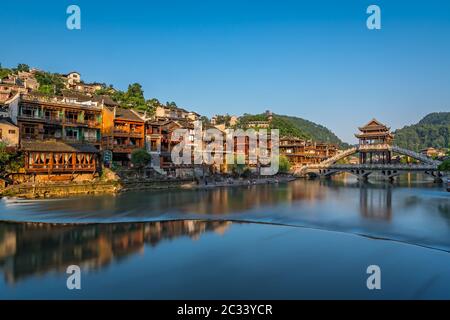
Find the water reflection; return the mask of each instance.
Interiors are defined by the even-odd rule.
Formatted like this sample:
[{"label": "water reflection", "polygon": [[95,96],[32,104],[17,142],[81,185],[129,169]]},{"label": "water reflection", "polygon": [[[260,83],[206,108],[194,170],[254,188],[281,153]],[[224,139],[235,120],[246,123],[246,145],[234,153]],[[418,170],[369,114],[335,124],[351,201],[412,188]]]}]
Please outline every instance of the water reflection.
[{"label": "water reflection", "polygon": [[389,185],[383,185],[380,189],[370,188],[366,185],[362,185],[360,188],[360,209],[361,215],[365,218],[372,219],[391,220],[392,216],[392,187]]},{"label": "water reflection", "polygon": [[212,232],[223,234],[232,222],[220,221],[189,221],[173,221],[146,223],[132,223],[60,226],[45,224],[10,224],[0,223],[0,267],[3,271],[6,282],[12,284],[30,276],[43,274],[53,270],[64,273],[68,265],[75,264],[90,269],[98,269],[137,253],[143,253],[145,246],[156,247],[161,241],[186,236],[196,241],[204,232]]},{"label": "water reflection", "polygon": [[275,185],[263,185],[205,190],[183,190],[131,192],[117,195],[90,196],[66,199],[29,201],[5,200],[0,201],[0,220],[66,223],[83,223],[142,222],[192,219],[224,220],[271,223],[309,227],[381,237],[417,244],[442,248],[450,251],[450,194],[441,187],[431,182],[420,182],[412,183],[411,179],[393,184],[382,182],[361,183],[350,179],[328,181],[324,180],[308,181],[302,180]]}]

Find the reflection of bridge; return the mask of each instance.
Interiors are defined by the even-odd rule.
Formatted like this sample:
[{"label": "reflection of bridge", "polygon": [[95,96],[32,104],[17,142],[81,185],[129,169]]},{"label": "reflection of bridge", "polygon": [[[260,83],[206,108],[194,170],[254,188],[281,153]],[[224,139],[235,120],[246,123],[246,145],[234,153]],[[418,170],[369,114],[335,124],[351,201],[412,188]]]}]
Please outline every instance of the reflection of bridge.
[{"label": "reflection of bridge", "polygon": [[[404,173],[417,172],[428,174],[436,178],[443,177],[438,168],[439,162],[419,153],[388,144],[372,144],[368,145],[361,145],[339,152],[334,156],[318,164],[314,164],[306,165],[297,169],[295,174],[305,176],[311,176],[330,177],[338,173],[348,172],[355,175],[360,179],[365,180],[371,174],[375,172],[391,180],[396,176]],[[381,151],[386,151],[399,154],[404,155],[419,161],[417,164],[407,164],[395,163],[384,161],[374,163],[346,164],[338,164],[339,161],[357,153],[371,153]]]}]

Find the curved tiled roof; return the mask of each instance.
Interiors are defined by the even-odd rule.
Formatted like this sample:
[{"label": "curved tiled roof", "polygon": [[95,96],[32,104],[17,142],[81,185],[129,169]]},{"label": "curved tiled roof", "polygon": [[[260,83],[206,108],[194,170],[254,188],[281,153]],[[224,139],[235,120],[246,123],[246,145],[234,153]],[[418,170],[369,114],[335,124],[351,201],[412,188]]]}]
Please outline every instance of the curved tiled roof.
[{"label": "curved tiled roof", "polygon": [[98,149],[93,145],[89,144],[77,143],[67,143],[59,141],[38,141],[32,140],[28,141],[26,140],[21,142],[21,149],[24,151],[29,151],[52,152],[65,152],[88,153],[99,153]]}]

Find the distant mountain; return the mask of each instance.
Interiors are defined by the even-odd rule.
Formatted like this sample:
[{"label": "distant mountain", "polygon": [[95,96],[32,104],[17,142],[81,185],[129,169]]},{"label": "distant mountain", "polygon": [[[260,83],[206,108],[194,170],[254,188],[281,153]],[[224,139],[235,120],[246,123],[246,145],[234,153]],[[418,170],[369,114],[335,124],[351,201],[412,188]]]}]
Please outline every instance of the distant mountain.
[{"label": "distant mountain", "polygon": [[[301,118],[284,115],[273,114],[272,117],[271,128],[278,128],[280,131],[280,136],[289,136],[298,137],[304,139],[310,139],[314,141],[321,142],[331,143],[339,145],[341,147],[348,147],[348,144],[343,142],[329,129],[323,126]],[[247,127],[249,122],[256,121],[268,121],[268,113],[260,114],[253,115],[249,114],[245,114],[239,118],[238,127]]]},{"label": "distant mountain", "polygon": [[395,142],[398,146],[417,151],[428,147],[441,148],[450,148],[450,112],[437,112],[435,113],[430,113],[422,119],[416,124],[404,127],[395,131]]}]

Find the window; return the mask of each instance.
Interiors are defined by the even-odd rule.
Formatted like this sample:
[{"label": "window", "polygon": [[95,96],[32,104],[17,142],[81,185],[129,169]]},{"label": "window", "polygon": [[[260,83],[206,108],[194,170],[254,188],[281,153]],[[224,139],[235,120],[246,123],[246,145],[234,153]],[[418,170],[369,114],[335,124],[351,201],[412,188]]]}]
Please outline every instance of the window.
[{"label": "window", "polygon": [[155,140],[152,140],[151,143],[151,151],[157,151],[157,144]]},{"label": "window", "polygon": [[73,140],[77,140],[78,138],[78,131],[76,130],[70,129],[66,129],[66,138]]},{"label": "window", "polygon": [[0,129],[0,139],[2,139],[2,129]]},{"label": "window", "polygon": [[23,129],[23,137],[27,138],[28,139],[34,138],[35,132],[35,128],[32,126],[24,126]]},{"label": "window", "polygon": [[9,130],[8,133],[11,134],[16,134],[16,130]]}]

